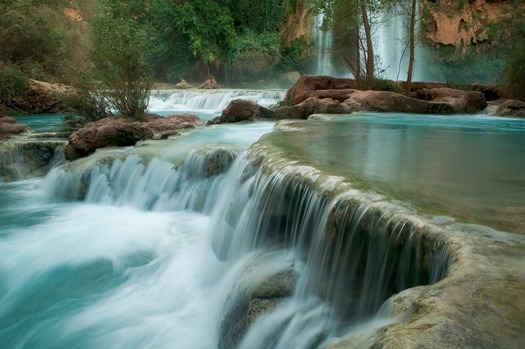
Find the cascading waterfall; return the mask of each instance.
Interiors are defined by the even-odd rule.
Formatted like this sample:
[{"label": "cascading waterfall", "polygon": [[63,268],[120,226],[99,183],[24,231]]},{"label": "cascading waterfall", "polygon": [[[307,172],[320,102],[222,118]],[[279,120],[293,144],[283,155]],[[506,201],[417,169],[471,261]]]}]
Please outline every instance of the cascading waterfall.
[{"label": "cascading waterfall", "polygon": [[[256,170],[247,163],[237,162],[238,169],[230,172],[228,183],[212,217],[214,251],[220,258],[227,261],[242,260],[245,255],[264,248],[290,250],[291,266],[297,276],[294,292],[284,299],[278,299],[278,305],[273,304],[271,312],[250,326],[244,338],[237,325],[241,321],[249,322],[253,312],[249,300],[256,291],[240,292],[238,302],[230,301],[227,305],[222,326],[223,339],[226,343],[219,342],[219,348],[316,348],[326,340],[350,330],[360,323],[375,320],[374,315],[391,295],[413,286],[433,283],[445,276],[447,265],[447,251],[443,246],[433,246],[412,232],[410,225],[402,220],[384,217],[375,209],[365,205],[351,206],[337,199],[329,200],[320,197],[293,174],[274,173],[267,176],[262,169]],[[382,325],[391,320],[383,319]],[[275,274],[285,271],[275,270]]]},{"label": "cascading waterfall", "polygon": [[[393,13],[381,13],[375,21],[376,25],[373,35],[374,48],[376,59],[378,77],[396,81],[399,80],[406,80],[407,75],[409,54],[407,32],[405,27],[406,15],[398,14],[394,11]],[[317,51],[317,61],[315,70],[315,74],[322,75],[327,75],[339,77],[349,77],[348,72],[338,72],[334,67],[332,61],[332,44],[333,42],[331,30],[321,30],[324,16],[322,13],[314,17],[314,39]],[[429,78],[420,64],[431,59],[430,55],[425,52],[426,48],[420,43],[416,43],[415,54],[415,62],[412,81],[429,81]],[[416,26],[416,34],[420,29]]]},{"label": "cascading waterfall", "polygon": [[324,19],[324,13],[321,12],[314,17],[314,41],[316,46],[317,56],[316,70],[316,74],[321,75],[326,75],[333,76],[335,73],[332,63],[332,34],[331,30],[323,30],[322,27]]},{"label": "cascading waterfall", "polygon": [[[132,151],[107,151],[58,167],[37,183],[20,187],[28,193],[21,198],[20,211],[33,213],[30,203],[41,202],[34,209],[39,221],[31,221],[23,233],[17,232],[16,210],[2,213],[2,219],[13,223],[0,231],[0,255],[5,256],[0,269],[0,342],[7,348],[102,348],[315,348],[330,342],[332,338],[352,331],[365,322],[366,331],[395,320],[377,313],[390,296],[409,287],[434,283],[446,274],[448,258],[446,247],[423,239],[405,220],[383,214],[372,206],[353,204],[340,197],[327,198],[299,176],[283,171],[269,172],[249,154],[219,146],[194,146],[192,151],[180,150],[185,158],[181,161],[169,151],[154,153],[147,144]],[[0,185],[0,190],[8,194],[13,189]]]},{"label": "cascading waterfall", "polygon": [[220,90],[164,90],[154,91],[150,99],[149,109],[153,111],[185,112],[198,113],[203,120],[207,121],[220,113],[232,100],[237,99],[251,100],[265,107],[269,107],[276,104],[284,99],[285,90],[234,90],[222,89]]}]

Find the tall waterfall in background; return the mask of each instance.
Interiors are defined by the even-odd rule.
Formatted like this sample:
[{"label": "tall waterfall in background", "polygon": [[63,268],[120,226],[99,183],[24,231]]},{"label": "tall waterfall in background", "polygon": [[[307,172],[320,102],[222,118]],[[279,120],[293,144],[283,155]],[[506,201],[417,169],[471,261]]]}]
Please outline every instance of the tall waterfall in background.
[{"label": "tall waterfall in background", "polygon": [[332,39],[332,32],[329,30],[322,30],[322,27],[324,19],[324,13],[320,13],[315,17],[314,30],[314,37],[316,48],[317,55],[316,68],[316,74],[321,75],[329,75],[333,76],[335,72],[331,59],[332,59],[332,52],[331,54],[333,40]]},{"label": "tall waterfall in background", "polygon": [[[407,76],[409,52],[408,43],[408,35],[405,27],[406,15],[387,13],[381,13],[375,22],[374,39],[374,51],[376,59],[376,73],[378,77],[396,81],[399,80],[406,80]],[[333,39],[331,30],[321,31],[324,15],[321,13],[314,18],[314,36],[317,53],[316,75],[329,75],[339,77],[351,77],[350,73],[337,70],[334,67],[332,59],[332,49]],[[427,63],[428,56],[425,59],[425,47],[416,42],[414,71],[412,81],[428,81],[429,79],[422,66],[423,62]],[[418,24],[416,24],[416,33],[419,32]]]}]

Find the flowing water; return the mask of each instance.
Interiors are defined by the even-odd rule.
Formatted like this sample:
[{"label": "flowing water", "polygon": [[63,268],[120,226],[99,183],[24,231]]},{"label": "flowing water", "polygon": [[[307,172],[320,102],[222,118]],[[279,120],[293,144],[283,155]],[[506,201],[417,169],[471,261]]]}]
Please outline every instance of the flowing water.
[{"label": "flowing water", "polygon": [[[145,142],[136,147],[101,150],[89,157],[54,168],[45,177],[0,184],[0,341],[2,348],[262,348],[314,348],[326,346],[341,336],[352,334],[356,344],[374,341],[368,337],[379,327],[401,319],[389,313],[389,297],[413,286],[432,284],[447,275],[448,255],[446,246],[427,240],[402,218],[379,212],[367,204],[350,205],[339,197],[326,196],[285,170],[269,173],[247,148],[262,136],[272,131],[275,123],[260,122],[254,124],[220,125],[193,130],[173,139]],[[374,115],[365,120],[358,117],[351,128],[338,123],[334,131],[317,124],[318,132],[307,133],[311,146],[303,149],[317,161],[324,160],[336,169],[349,159],[371,171],[387,140],[393,149],[418,136],[405,132],[397,136],[388,131],[404,128],[392,119],[388,127],[373,130]],[[367,144],[363,137],[353,143],[364,159],[351,160],[339,151],[327,157],[342,139],[336,130],[351,133],[358,129],[378,146],[361,149],[358,144]],[[427,124],[444,120],[425,118],[412,121]],[[464,127],[464,134],[475,133],[480,129]],[[490,130],[497,135],[499,127],[491,128],[485,123],[482,127]],[[301,146],[304,137],[298,137],[295,146]],[[439,134],[450,131],[446,128],[436,128]]]}]

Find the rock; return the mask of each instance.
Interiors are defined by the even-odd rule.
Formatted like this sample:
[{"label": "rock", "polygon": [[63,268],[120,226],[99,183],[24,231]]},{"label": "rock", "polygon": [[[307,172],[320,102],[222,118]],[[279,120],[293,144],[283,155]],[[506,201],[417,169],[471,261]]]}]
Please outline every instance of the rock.
[{"label": "rock", "polygon": [[17,124],[15,119],[6,115],[4,107],[0,105],[0,142],[10,137],[10,136],[19,134],[30,130],[29,126],[22,124]]},{"label": "rock", "polygon": [[[287,117],[287,107],[274,110],[263,107],[250,100],[237,99],[230,102],[228,106],[222,111],[221,116],[217,117],[212,120],[208,121],[208,125],[227,123],[233,123],[246,121],[250,122],[255,121],[261,118],[273,119],[288,118],[301,118],[299,117]],[[303,115],[295,111],[295,109],[299,110],[302,107],[292,107],[290,108],[292,114]]]},{"label": "rock", "polygon": [[502,103],[498,105],[496,109],[491,115],[498,116],[505,116],[510,117],[525,118],[525,102],[517,100],[507,100]]},{"label": "rock", "polygon": [[141,140],[166,138],[177,134],[177,130],[182,129],[203,126],[204,122],[195,115],[189,114],[175,115],[167,117],[163,117],[155,115],[148,115],[145,121],[142,122],[126,118],[106,118],[87,125],[70,135],[68,141],[65,151],[66,160],[74,160],[92,154],[96,149],[109,146],[130,146]]},{"label": "rock", "polygon": [[261,316],[270,312],[278,306],[283,300],[292,295],[296,282],[296,276],[292,268],[271,276],[253,288],[237,295],[224,317],[220,327],[220,332],[219,349],[226,349],[235,348],[246,333],[249,327]]},{"label": "rock", "polygon": [[320,93],[322,93],[324,97],[323,98],[328,96],[323,92],[315,92],[321,90],[350,90],[356,88],[355,80],[350,79],[338,78],[327,76],[320,76],[304,75],[287,91],[283,104],[286,106],[293,106],[298,104],[311,97],[318,97]]},{"label": "rock", "polygon": [[182,79],[180,82],[175,85],[175,88],[180,89],[191,89],[195,87],[193,86],[186,81],[187,80]]},{"label": "rock", "polygon": [[66,105],[63,101],[63,97],[73,92],[75,90],[71,87],[63,84],[53,84],[36,80],[30,79],[28,83],[28,90],[24,96],[18,96],[13,99],[13,106],[28,113],[34,114],[47,113],[54,113],[68,110]]},{"label": "rock", "polygon": [[429,89],[423,89],[416,91],[416,96],[421,99],[436,102],[443,102],[450,105],[453,109],[454,113],[476,113],[484,110],[487,106],[487,102],[482,92],[476,91],[465,91],[448,88],[433,88]]},{"label": "rock", "polygon": [[219,87],[219,85],[215,78],[213,76],[209,76],[211,77],[198,87],[200,89],[218,89]]},{"label": "rock", "polygon": [[423,101],[400,94],[386,91],[355,91],[348,99],[344,101],[344,104],[348,105],[355,110],[361,110],[379,112],[391,112],[414,113],[426,113],[429,108],[429,102]]},{"label": "rock", "polygon": [[211,124],[234,123],[244,121],[254,121],[258,119],[261,115],[261,110],[263,107],[252,101],[240,99],[236,99],[231,101],[228,105],[222,112],[220,116],[212,120],[207,124]]},{"label": "rock", "polygon": [[501,27],[512,11],[518,13],[520,6],[524,6],[519,2],[511,3],[506,1],[494,0],[487,0],[465,1],[459,6],[457,0],[424,0],[420,3],[422,13],[426,13],[422,18],[422,28],[425,32],[425,36],[428,42],[443,46],[453,46],[457,48],[463,48],[468,45],[491,44],[496,36],[494,31]]}]

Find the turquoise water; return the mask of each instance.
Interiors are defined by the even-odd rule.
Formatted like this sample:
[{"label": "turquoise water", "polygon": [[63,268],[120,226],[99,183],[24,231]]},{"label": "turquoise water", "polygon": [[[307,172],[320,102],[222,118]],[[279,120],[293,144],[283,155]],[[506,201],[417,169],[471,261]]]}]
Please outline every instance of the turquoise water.
[{"label": "turquoise water", "polygon": [[479,223],[510,231],[525,233],[525,120],[489,117],[482,115],[466,115],[444,116],[397,114],[357,113],[351,115],[323,116],[332,121],[297,121],[289,124],[299,130],[274,134],[275,139],[286,142],[284,149],[294,156],[304,157],[318,166],[357,180],[363,185],[370,185],[396,198],[415,203],[434,213],[443,213],[471,223]]}]

